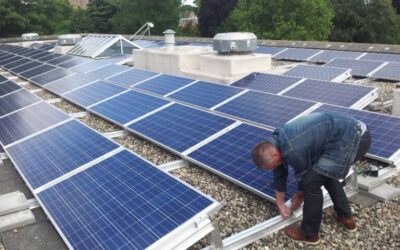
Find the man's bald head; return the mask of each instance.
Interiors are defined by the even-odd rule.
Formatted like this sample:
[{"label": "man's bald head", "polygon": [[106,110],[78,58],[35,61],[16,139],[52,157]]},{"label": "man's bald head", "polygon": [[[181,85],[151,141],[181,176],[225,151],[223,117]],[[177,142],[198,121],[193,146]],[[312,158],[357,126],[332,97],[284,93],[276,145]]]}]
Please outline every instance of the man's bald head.
[{"label": "man's bald head", "polygon": [[252,153],[252,157],[253,161],[258,168],[266,169],[271,170],[275,168],[281,164],[281,158],[279,150],[271,143],[266,141],[258,144],[253,148]]}]

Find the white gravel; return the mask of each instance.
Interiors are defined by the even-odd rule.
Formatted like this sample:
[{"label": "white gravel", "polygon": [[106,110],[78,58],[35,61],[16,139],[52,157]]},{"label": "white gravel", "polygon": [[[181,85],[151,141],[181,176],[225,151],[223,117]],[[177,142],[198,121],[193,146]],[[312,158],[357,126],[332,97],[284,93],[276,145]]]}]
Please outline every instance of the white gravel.
[{"label": "white gravel", "polygon": [[59,97],[45,90],[40,90],[42,91],[35,92],[35,94],[45,100],[58,98]]},{"label": "white gravel", "polygon": [[84,109],[69,102],[62,100],[64,101],[58,102],[53,103],[53,105],[60,109],[69,114],[74,113],[85,111]]},{"label": "white gravel", "polygon": [[119,127],[103,119],[101,119],[95,116],[96,115],[89,114],[89,115],[82,117],[78,118],[80,121],[93,128],[101,133],[105,133],[112,132],[116,131],[121,130]]}]

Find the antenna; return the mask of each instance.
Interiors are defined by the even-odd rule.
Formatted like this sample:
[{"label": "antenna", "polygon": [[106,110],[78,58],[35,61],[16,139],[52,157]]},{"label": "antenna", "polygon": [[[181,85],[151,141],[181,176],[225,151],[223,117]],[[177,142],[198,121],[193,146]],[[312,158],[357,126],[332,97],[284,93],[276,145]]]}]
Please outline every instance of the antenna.
[{"label": "antenna", "polygon": [[148,36],[150,36],[150,29],[154,27],[154,24],[151,22],[146,22],[136,33],[131,36],[130,36],[129,40],[138,40],[140,39],[147,33]]}]

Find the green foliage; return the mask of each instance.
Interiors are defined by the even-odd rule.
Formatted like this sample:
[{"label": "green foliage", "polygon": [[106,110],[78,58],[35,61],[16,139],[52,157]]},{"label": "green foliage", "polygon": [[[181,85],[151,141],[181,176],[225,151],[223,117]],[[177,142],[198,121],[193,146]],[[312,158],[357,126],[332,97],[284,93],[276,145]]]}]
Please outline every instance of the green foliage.
[{"label": "green foliage", "polygon": [[178,26],[180,11],[180,0],[148,0],[144,1],[138,0],[119,0],[117,3],[117,12],[112,19],[112,26],[114,31],[118,33],[133,34],[142,26],[147,22],[152,22],[155,27],[151,29],[151,33],[155,35],[162,35],[162,32],[168,29],[174,29]]},{"label": "green foliage", "polygon": [[112,26],[111,22],[112,18],[116,12],[116,7],[111,1],[107,0],[89,0],[89,4],[87,6],[87,18],[89,19],[88,26],[89,32],[96,33],[112,33]]},{"label": "green foliage", "polygon": [[221,31],[246,31],[255,33],[259,39],[277,39],[300,40],[326,40],[330,32],[331,24],[331,20],[334,15],[328,0],[276,0],[272,1],[258,0],[238,0],[237,7],[231,13],[225,22],[219,29]]},{"label": "green foliage", "polygon": [[75,8],[74,7],[73,13],[71,19],[70,32],[73,33],[86,33],[90,32],[91,24],[86,10],[79,7]]}]

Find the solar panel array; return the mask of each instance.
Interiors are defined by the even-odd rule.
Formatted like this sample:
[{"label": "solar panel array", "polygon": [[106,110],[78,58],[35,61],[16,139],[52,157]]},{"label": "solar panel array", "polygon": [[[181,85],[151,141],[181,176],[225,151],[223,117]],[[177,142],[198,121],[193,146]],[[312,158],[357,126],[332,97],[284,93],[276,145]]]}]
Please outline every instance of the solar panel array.
[{"label": "solar panel array", "polygon": [[370,74],[369,76],[375,78],[390,80],[396,81],[400,81],[400,63],[397,63],[391,62],[389,63],[388,63],[378,70]]},{"label": "solar panel array", "polygon": [[310,61],[322,63],[327,63],[334,59],[354,59],[354,60],[360,57],[365,53],[362,52],[346,51],[328,50],[323,51],[323,52],[309,58],[308,61]]},{"label": "solar panel array", "polygon": [[356,60],[344,59],[335,59],[330,62],[324,65],[325,66],[351,69],[351,74],[354,76],[359,76],[364,77],[368,76],[368,74],[375,70],[381,66],[382,66],[383,62],[373,61]]},{"label": "solar panel array", "polygon": [[348,69],[329,67],[324,67],[312,65],[298,65],[284,73],[283,75],[288,76],[304,78],[312,79],[316,80],[333,81],[342,81],[350,77],[350,72],[352,71]]},{"label": "solar panel array", "polygon": [[274,56],[274,58],[287,60],[300,61],[305,61],[314,56],[322,52],[322,50],[316,49],[293,48],[292,48],[288,48],[288,49],[281,52]]}]

